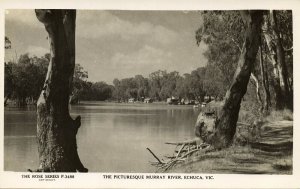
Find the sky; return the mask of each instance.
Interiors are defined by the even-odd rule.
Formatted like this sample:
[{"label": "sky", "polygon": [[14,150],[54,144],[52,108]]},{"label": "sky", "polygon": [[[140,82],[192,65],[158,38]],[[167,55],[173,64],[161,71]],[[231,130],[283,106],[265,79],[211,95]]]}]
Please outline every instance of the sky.
[{"label": "sky", "polygon": [[[195,32],[202,24],[200,12],[194,11],[134,11],[104,10],[78,10],[76,20],[76,62],[82,65],[84,70],[88,71],[89,80],[94,82],[99,81],[104,81],[111,84],[114,78],[122,79],[140,74],[147,78],[150,73],[158,70],[177,71],[181,74],[188,73],[197,68],[205,65],[207,61],[203,54],[207,48],[206,44],[201,43],[199,47],[196,45]],[[12,41],[12,48],[5,51],[5,61],[11,60],[20,55],[28,52],[31,55],[42,56],[49,51],[49,45],[47,39],[47,34],[42,23],[38,21],[33,10],[6,10],[5,19],[5,35]]]}]

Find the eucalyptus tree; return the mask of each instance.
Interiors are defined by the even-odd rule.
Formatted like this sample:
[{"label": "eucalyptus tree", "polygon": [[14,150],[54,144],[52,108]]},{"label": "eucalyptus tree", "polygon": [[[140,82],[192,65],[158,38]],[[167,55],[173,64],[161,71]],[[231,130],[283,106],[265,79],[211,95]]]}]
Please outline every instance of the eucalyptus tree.
[{"label": "eucalyptus tree", "polygon": [[[245,27],[242,18],[239,13],[239,11],[204,11],[202,15],[203,19],[203,26],[199,28],[196,32],[196,38],[198,46],[202,41],[208,45],[208,50],[203,54],[207,57],[209,70],[214,70],[215,74],[209,74],[210,79],[207,80],[210,84],[206,86],[215,86],[219,83],[223,81],[223,85],[218,87],[224,86],[224,88],[228,88],[230,84],[233,77],[235,68],[236,68],[239,56],[241,53],[244,40],[243,36],[245,31]],[[260,82],[258,77],[259,73],[255,71],[255,67],[259,66],[254,66],[251,72],[251,80],[254,85],[256,89],[256,93],[258,104],[260,102],[262,111],[264,107],[260,93]],[[218,72],[221,72],[222,81],[220,79]]]},{"label": "eucalyptus tree", "polygon": [[[241,20],[242,20],[244,29],[244,36],[241,36],[243,43],[241,53],[238,53],[239,49],[237,49],[233,55],[240,54],[238,58],[236,71],[235,72],[230,86],[226,93],[223,105],[218,118],[216,119],[213,132],[206,135],[208,135],[205,140],[209,143],[213,144],[214,147],[219,148],[227,147],[232,143],[234,134],[235,134],[238,117],[242,99],[247,91],[247,87],[254,64],[256,60],[256,56],[259,48],[260,42],[260,36],[261,26],[263,18],[263,10],[251,10],[249,11],[241,11],[239,12]],[[203,37],[210,42],[214,36],[212,35],[203,36],[198,34],[198,41],[202,40]],[[222,33],[225,31],[220,30],[218,31]],[[234,62],[234,59],[229,60]],[[205,30],[206,25],[204,25]]]},{"label": "eucalyptus tree", "polygon": [[62,10],[43,9],[39,10],[35,10],[36,16],[41,23],[43,23],[47,32],[50,46],[50,61],[46,78],[43,88],[37,103],[37,135],[39,158],[39,167],[38,171],[51,172],[73,172],[77,171],[82,172],[87,172],[87,170],[80,161],[77,150],[76,135],[81,123],[81,119],[79,115],[74,121],[69,114],[69,97],[72,89],[72,85],[75,63],[75,32],[76,10]]},{"label": "eucalyptus tree", "polygon": [[[271,62],[273,66],[273,70],[274,82],[273,80],[276,108],[279,109],[287,108],[289,109],[293,109],[293,90],[292,77],[288,76],[293,73],[292,71],[288,72],[288,67],[286,61],[292,62],[292,47],[293,42],[292,37],[293,37],[292,28],[292,19],[290,11],[277,11],[271,10],[266,14],[264,16],[264,20],[262,30],[267,47],[269,52],[268,57]],[[279,26],[278,28],[279,22],[281,26],[282,24],[283,31],[280,31]],[[284,44],[290,47],[286,49],[284,48]],[[291,52],[288,56],[286,51]],[[280,19],[278,20],[279,15],[281,15]],[[291,62],[290,67],[293,67]]]}]

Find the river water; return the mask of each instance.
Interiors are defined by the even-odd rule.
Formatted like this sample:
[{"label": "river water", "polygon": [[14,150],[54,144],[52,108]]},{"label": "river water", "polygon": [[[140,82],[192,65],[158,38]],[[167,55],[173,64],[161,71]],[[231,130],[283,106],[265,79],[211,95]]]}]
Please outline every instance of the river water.
[{"label": "river water", "polygon": [[[194,138],[193,130],[199,110],[195,110],[190,106],[180,106],[161,104],[128,104],[96,102],[83,102],[82,104],[70,107],[70,111],[73,118],[79,114],[81,117],[81,126],[77,134],[78,150],[82,163],[88,168],[90,172],[155,172],[156,169],[150,165],[149,161],[155,161],[154,157],[145,149],[148,147],[161,158],[165,155],[172,155],[175,146],[163,144],[168,141],[179,141]],[[36,140],[36,111],[34,107],[21,109],[13,107],[6,107],[4,113],[4,167],[5,171],[25,171],[28,169],[34,169],[38,167],[38,156]]]}]

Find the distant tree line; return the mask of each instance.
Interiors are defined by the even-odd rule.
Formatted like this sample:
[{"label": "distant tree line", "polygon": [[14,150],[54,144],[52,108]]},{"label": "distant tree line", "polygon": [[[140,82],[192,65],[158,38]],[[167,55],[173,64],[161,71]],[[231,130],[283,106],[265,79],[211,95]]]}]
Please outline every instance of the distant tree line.
[{"label": "distant tree line", "polygon": [[225,88],[222,85],[221,80],[218,80],[220,75],[214,76],[211,71],[208,67],[200,67],[190,73],[187,73],[182,76],[176,71],[170,72],[159,70],[151,73],[147,79],[141,75],[137,75],[134,77],[122,79],[114,79],[113,83],[114,85],[114,89],[112,98],[119,101],[125,101],[129,98],[134,98],[138,100],[149,97],[157,101],[165,101],[167,98],[174,97],[181,99],[197,100],[201,103],[206,95],[222,98],[225,92]]},{"label": "distant tree line", "polygon": [[35,56],[33,57],[29,57],[28,54],[25,54],[20,56],[17,63],[10,61],[5,63],[5,82],[4,86],[5,104],[6,104],[8,99],[14,100],[18,106],[23,106],[30,103],[34,103],[37,99],[42,89],[46,74],[50,58],[50,55],[48,54],[40,58]]},{"label": "distant tree line", "polygon": [[101,81],[99,82],[93,82],[87,81],[88,75],[88,74],[80,64],[76,64],[75,66],[73,82],[73,88],[70,100],[72,101],[69,103],[75,104],[80,102],[81,101],[103,101],[109,99],[111,99],[113,88],[113,86]]},{"label": "distant tree line", "polygon": [[223,78],[220,71],[218,72],[207,66],[198,68],[190,73],[187,73],[182,76],[176,71],[168,72],[164,70],[159,70],[149,74],[149,77],[145,77],[141,75],[135,75],[137,76],[121,79],[114,78],[113,85],[109,85],[104,82],[95,82],[95,83],[87,81],[88,75],[81,66],[77,64],[75,67],[75,71],[72,98],[75,104],[76,103],[82,100],[112,100],[120,102],[127,102],[131,97],[138,101],[142,101],[146,98],[150,98],[156,101],[165,101],[167,98],[174,97],[181,99],[195,100],[202,102],[206,95],[221,99],[222,99],[227,89],[223,85]]},{"label": "distant tree line", "polygon": [[[112,100],[122,102],[126,101],[130,98],[140,101],[146,98],[151,98],[156,101],[164,101],[172,96],[181,99],[197,100],[201,103],[206,95],[222,99],[226,89],[223,85],[223,78],[221,72],[210,66],[202,67],[198,68],[190,73],[187,73],[182,76],[176,71],[170,72],[159,70],[152,73],[147,78],[141,75],[137,75],[133,77],[113,80],[113,86],[102,81],[96,82],[92,82],[88,81],[88,73],[80,64],[76,64],[74,72],[72,91],[70,102],[75,104],[81,101],[97,101]],[[43,87],[43,85],[50,59],[50,54],[46,54],[41,57],[31,57],[27,54],[23,54],[18,58],[17,62],[10,61],[5,63],[5,104],[9,98],[18,105],[23,106],[27,104],[35,104]]]},{"label": "distant tree line", "polygon": [[[50,54],[45,54],[44,56],[40,57],[35,56],[31,57],[27,54],[23,54],[18,58],[17,62],[9,61],[5,63],[5,82],[4,86],[5,106],[10,99],[14,103],[19,106],[24,106],[30,104],[35,104],[43,88],[43,85],[45,80],[50,59]],[[76,103],[80,100],[105,100],[111,98],[113,89],[113,86],[109,85],[104,82],[90,82],[85,80],[88,78],[88,73],[84,71],[82,65],[76,64],[75,66],[71,98],[71,103]]]}]

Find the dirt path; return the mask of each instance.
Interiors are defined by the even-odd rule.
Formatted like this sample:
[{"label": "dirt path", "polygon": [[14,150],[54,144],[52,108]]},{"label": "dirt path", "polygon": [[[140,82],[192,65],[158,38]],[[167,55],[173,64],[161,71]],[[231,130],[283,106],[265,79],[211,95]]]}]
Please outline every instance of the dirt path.
[{"label": "dirt path", "polygon": [[260,129],[260,136],[256,142],[250,142],[243,146],[233,146],[227,149],[206,153],[199,153],[192,157],[186,163],[180,164],[168,171],[170,172],[189,173],[226,173],[261,174],[292,174],[292,165],[293,143],[293,121],[287,121],[283,121],[269,122],[264,124]]}]

